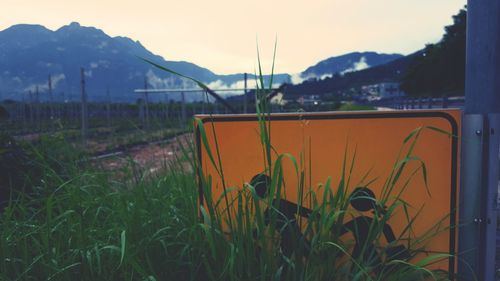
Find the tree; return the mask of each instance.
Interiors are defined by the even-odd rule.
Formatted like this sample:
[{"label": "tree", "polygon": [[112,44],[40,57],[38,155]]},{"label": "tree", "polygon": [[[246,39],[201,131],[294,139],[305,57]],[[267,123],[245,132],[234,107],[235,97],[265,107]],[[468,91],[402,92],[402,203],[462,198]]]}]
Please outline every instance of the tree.
[{"label": "tree", "polygon": [[412,65],[405,74],[401,82],[401,88],[411,96],[431,96],[454,95],[463,95],[465,83],[465,55],[466,33],[466,6],[458,14],[453,16],[453,24],[445,27],[445,33],[441,41],[435,44],[428,44],[421,55],[417,57]]}]

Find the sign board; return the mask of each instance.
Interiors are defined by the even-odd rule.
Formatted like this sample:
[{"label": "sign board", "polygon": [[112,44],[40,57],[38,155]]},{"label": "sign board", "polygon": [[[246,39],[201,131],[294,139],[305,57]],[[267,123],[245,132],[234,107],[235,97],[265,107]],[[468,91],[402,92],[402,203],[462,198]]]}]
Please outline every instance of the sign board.
[{"label": "sign board", "polygon": [[[459,172],[458,166],[461,114],[460,110],[425,111],[410,111],[301,113],[287,114],[272,114],[270,118],[271,142],[276,154],[288,153],[295,157],[305,172],[306,186],[313,190],[327,181],[330,176],[334,190],[340,180],[345,155],[349,169],[354,160],[353,170],[350,174],[350,191],[369,182],[367,188],[372,191],[374,197],[379,198],[386,180],[394,169],[395,163],[402,158],[400,153],[407,150],[409,143],[404,141],[416,130],[420,132],[412,153],[420,161],[409,161],[400,181],[399,188],[408,181],[408,185],[400,198],[407,203],[410,217],[415,217],[413,224],[414,235],[419,236],[436,227],[442,227],[437,234],[425,244],[423,255],[434,253],[448,253],[452,255],[448,260],[441,261],[437,266],[455,273],[456,233],[455,226],[458,219],[457,209]],[[259,127],[257,115],[218,115],[216,116],[196,116],[203,121],[209,147],[214,153],[218,150],[224,174],[225,186],[235,188],[241,188],[264,170],[264,156],[259,134]],[[224,190],[221,179],[211,163],[206,149],[203,145],[198,131],[197,139],[199,156],[204,175],[212,178],[212,198],[219,198]],[[297,204],[298,179],[291,163],[284,161],[284,179],[286,183],[284,194],[285,200]],[[395,211],[388,223],[396,238],[404,231],[409,223],[404,211]],[[419,174],[410,179],[412,170]],[[425,172],[420,168],[425,163]],[[364,176],[369,172],[369,180]]]}]

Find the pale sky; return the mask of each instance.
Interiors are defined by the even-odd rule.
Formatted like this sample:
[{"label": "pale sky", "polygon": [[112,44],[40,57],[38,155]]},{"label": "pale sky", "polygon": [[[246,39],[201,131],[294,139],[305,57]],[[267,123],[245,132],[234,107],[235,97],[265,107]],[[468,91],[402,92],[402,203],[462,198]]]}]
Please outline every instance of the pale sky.
[{"label": "pale sky", "polygon": [[95,26],[111,36],[125,36],[141,42],[146,48],[168,60],[182,60],[192,62],[220,74],[243,72],[253,73],[257,63],[256,46],[258,42],[265,72],[269,72],[275,38],[277,38],[276,72],[297,73],[325,58],[355,51],[371,51],[408,54],[440,39],[443,33],[443,27],[452,23],[451,16],[466,4],[466,0],[321,0],[314,1],[284,0],[252,0],[248,1],[230,0],[84,0],[0,0],[0,30],[19,23],[41,24],[52,30],[76,21],[85,26]]}]

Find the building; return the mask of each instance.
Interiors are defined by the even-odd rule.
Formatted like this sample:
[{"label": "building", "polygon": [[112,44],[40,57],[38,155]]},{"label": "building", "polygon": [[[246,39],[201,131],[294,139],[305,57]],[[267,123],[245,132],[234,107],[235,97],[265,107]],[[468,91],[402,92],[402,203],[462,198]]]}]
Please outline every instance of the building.
[{"label": "building", "polygon": [[395,82],[383,82],[383,83],[361,86],[361,94],[364,99],[371,101],[388,99],[392,99],[405,96],[405,94],[400,88],[399,83]]}]

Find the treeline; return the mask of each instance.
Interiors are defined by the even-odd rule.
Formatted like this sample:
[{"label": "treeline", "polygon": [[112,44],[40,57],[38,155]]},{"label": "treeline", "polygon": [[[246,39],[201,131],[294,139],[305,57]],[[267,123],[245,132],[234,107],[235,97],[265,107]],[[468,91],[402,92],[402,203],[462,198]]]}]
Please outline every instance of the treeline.
[{"label": "treeline", "polygon": [[453,16],[453,24],[445,27],[445,33],[441,41],[435,44],[428,44],[425,48],[423,54],[416,59],[406,73],[401,81],[401,88],[411,96],[419,96],[426,95],[430,96],[453,95],[463,95],[465,82],[465,59],[466,37],[466,8],[463,8],[457,15]]}]

